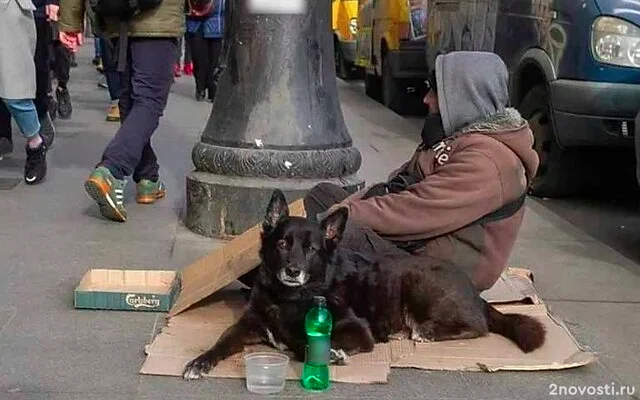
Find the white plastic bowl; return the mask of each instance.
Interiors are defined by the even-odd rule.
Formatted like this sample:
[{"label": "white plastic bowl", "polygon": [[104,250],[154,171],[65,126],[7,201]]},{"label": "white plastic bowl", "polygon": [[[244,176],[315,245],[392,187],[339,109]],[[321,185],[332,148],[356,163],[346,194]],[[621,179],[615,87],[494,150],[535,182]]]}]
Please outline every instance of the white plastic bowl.
[{"label": "white plastic bowl", "polygon": [[246,386],[249,391],[258,394],[273,394],[281,392],[284,389],[289,362],[289,357],[281,353],[269,352],[255,352],[249,354],[244,357],[245,366]]}]

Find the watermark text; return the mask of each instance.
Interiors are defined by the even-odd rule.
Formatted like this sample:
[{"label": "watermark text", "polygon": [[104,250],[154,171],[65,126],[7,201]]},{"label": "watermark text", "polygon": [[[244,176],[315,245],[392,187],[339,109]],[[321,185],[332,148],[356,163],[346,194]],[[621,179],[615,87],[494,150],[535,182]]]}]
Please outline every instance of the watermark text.
[{"label": "watermark text", "polygon": [[552,396],[633,396],[636,392],[636,388],[632,386],[617,385],[613,382],[607,384],[594,386],[588,385],[577,385],[573,386],[559,385],[552,382],[549,386],[549,395]]}]

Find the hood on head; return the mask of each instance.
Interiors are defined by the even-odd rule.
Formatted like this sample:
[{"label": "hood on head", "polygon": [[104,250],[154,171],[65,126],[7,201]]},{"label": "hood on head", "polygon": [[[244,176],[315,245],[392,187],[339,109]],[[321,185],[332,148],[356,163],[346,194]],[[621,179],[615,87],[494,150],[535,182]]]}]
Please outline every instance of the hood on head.
[{"label": "hood on head", "polygon": [[494,53],[483,52],[459,51],[437,56],[435,64],[435,68],[438,91],[438,100],[445,136],[450,136],[472,123],[494,114],[503,112],[509,103],[508,86],[508,71],[502,59]]}]

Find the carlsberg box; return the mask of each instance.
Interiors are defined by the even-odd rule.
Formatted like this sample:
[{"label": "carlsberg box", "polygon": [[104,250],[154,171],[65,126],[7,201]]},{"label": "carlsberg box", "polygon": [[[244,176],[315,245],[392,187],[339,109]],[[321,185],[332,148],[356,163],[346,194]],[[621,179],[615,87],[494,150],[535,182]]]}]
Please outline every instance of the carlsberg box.
[{"label": "carlsberg box", "polygon": [[124,310],[137,311],[168,311],[172,306],[180,291],[180,282],[179,275],[174,271],[136,270],[108,269],[91,269],[84,276],[74,291],[74,307],[80,309]]}]

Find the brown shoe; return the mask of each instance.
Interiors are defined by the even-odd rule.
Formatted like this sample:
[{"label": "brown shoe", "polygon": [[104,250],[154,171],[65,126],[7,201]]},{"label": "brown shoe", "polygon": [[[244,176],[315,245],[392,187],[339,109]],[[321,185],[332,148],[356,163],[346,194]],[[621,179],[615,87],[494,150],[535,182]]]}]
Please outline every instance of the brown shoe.
[{"label": "brown shoe", "polygon": [[120,117],[120,112],[119,108],[117,104],[111,104],[107,112],[106,119],[106,121],[111,122],[119,122],[121,118]]}]

